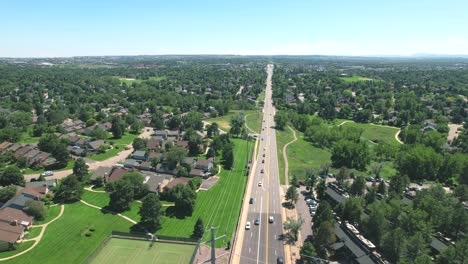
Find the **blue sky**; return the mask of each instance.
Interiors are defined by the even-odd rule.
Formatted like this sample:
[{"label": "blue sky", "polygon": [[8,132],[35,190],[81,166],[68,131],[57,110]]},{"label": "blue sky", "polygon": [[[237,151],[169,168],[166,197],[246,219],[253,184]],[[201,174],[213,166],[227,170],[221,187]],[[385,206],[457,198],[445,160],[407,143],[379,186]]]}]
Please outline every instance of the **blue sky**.
[{"label": "blue sky", "polygon": [[468,0],[393,0],[389,1],[371,0],[280,0],[237,0],[231,1],[215,0],[135,0],[131,1],[103,0],[59,0],[0,0],[0,57],[44,57],[98,55],[207,54],[238,54],[245,55],[258,54],[262,55],[277,54],[308,55],[312,54],[335,55],[409,55],[417,53],[452,54],[468,54]]}]

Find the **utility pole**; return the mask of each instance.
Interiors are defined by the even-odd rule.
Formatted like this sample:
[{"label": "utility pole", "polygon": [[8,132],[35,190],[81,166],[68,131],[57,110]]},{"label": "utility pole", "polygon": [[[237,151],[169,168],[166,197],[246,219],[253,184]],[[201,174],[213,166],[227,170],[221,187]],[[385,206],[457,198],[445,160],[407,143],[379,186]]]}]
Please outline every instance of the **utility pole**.
[{"label": "utility pole", "polygon": [[211,263],[214,264],[216,263],[216,254],[215,241],[220,238],[224,237],[226,235],[223,235],[219,237],[215,238],[215,227],[211,227]]}]

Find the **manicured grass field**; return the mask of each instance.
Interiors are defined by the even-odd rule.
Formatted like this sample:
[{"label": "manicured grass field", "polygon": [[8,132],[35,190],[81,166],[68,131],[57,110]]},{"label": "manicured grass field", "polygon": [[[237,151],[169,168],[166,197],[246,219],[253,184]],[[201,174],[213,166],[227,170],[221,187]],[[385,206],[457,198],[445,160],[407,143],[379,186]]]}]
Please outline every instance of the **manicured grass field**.
[{"label": "manicured grass field", "polygon": [[289,164],[289,176],[290,180],[294,174],[298,179],[305,179],[306,170],[311,168],[316,170],[326,163],[331,164],[331,153],[326,149],[318,148],[303,139],[303,134],[297,131],[296,133],[298,140],[288,146],[287,151],[288,160]]},{"label": "manicured grass field", "polygon": [[132,134],[128,133],[123,135],[120,139],[116,139],[112,138],[108,139],[107,142],[113,142],[113,148],[109,150],[104,153],[94,155],[90,155],[88,158],[92,160],[98,161],[102,161],[110,158],[115,156],[120,152],[128,145],[132,143],[134,139],[138,137],[138,135],[136,134]]},{"label": "manicured grass field", "polygon": [[45,223],[47,223],[52,220],[56,217],[57,217],[60,212],[60,206],[51,206],[47,209],[48,211],[48,213],[46,217],[42,220],[38,221],[34,221],[33,225],[41,225]]},{"label": "manicured grass field", "polygon": [[287,128],[283,129],[285,130],[276,130],[277,149],[278,163],[279,170],[280,182],[281,184],[285,184],[285,179],[284,170],[285,162],[283,158],[283,149],[284,145],[294,139],[292,132]]},{"label": "manicured grass field", "polygon": [[[15,250],[7,251],[0,252],[0,258],[4,258],[12,256],[24,251],[29,248],[34,244],[34,241],[26,241],[28,242],[24,242],[18,245],[17,246]],[[9,263],[11,262],[7,262],[5,263]]]},{"label": "manicured grass field", "polygon": [[350,122],[348,122],[342,125],[344,127],[355,127],[360,128],[364,130],[361,138],[365,140],[369,140],[375,143],[383,142],[394,145],[399,145],[395,138],[395,134],[398,132],[399,128],[372,124],[365,124]]},{"label": "manicured grass field", "polygon": [[23,144],[34,144],[39,142],[40,137],[35,137],[31,136],[32,132],[32,126],[29,126],[26,132],[21,133],[21,135],[20,139],[18,143]]},{"label": "manicured grass field", "polygon": [[[261,132],[261,128],[263,116],[263,113],[260,111],[255,111],[257,112],[250,113],[246,115],[246,125],[253,130],[254,130],[255,133],[259,133]],[[250,129],[248,132],[251,133]]]},{"label": "manicured grass field", "polygon": [[[219,227],[216,231],[216,236],[226,235],[225,238],[217,240],[216,247],[225,247],[227,242],[231,240],[234,234],[238,220],[246,182],[247,178],[246,173],[246,155],[252,156],[254,143],[249,141],[249,149],[247,153],[247,141],[239,139],[233,139],[235,146],[234,150],[235,160],[233,169],[229,171],[223,169],[219,175],[220,179],[217,184],[207,191],[198,191],[195,210],[192,216],[184,219],[163,217],[162,228],[156,234],[180,237],[190,237],[193,231],[194,225],[199,216],[203,219],[206,228],[212,226]],[[209,234],[205,234],[203,241],[209,238]]]},{"label": "manicured grass field", "polygon": [[[71,204],[66,204],[64,214],[56,221],[50,224],[47,228],[42,239],[36,247],[27,253],[10,260],[9,263],[27,264],[46,263],[84,263],[106,238],[114,231],[128,232],[132,224],[118,216],[110,214],[103,214],[97,209],[89,207],[79,202]],[[91,225],[95,230],[90,237],[85,236],[86,232]]]},{"label": "manicured grass field", "polygon": [[[108,193],[101,193],[93,192],[86,190],[85,190],[83,195],[82,195],[81,199],[93,205],[103,208],[107,206],[108,206],[110,200],[109,195]],[[122,215],[124,215],[138,222],[140,219],[140,217],[138,213],[141,206],[141,203],[134,201],[131,206],[131,210],[129,211],[122,212]]]},{"label": "manicured grass field", "polygon": [[371,81],[375,79],[373,79],[360,76],[355,76],[357,75],[350,77],[340,77],[340,79],[341,79],[347,83],[359,82],[364,81]]},{"label": "manicured grass field", "polygon": [[[127,83],[125,84],[130,85],[134,83],[138,83],[138,84],[143,82],[147,80],[138,79],[125,78],[121,77],[115,77],[117,78],[123,83]],[[158,77],[150,77],[148,80],[155,81],[160,81],[166,79],[166,77],[165,76],[162,76]]]},{"label": "manicured grass field", "polygon": [[[38,170],[34,170],[30,168],[27,168],[23,170],[24,175],[25,174],[31,174],[42,173],[46,171],[46,169],[42,168]],[[54,170],[52,171],[60,171],[69,170],[73,168],[75,162],[74,160],[70,160],[67,165],[66,167],[60,169]]]},{"label": "manicured grass field", "polygon": [[253,113],[257,112],[256,111],[250,110],[231,110],[228,114],[223,116],[212,118],[207,119],[204,121],[211,123],[216,122],[221,130],[226,131],[224,132],[229,132],[230,128],[231,128],[231,124],[230,124],[232,117],[236,116],[238,113],[243,112],[245,116],[246,115]]},{"label": "manicured grass field", "polygon": [[152,243],[148,241],[115,238],[111,238],[94,259],[89,263],[104,264],[113,264],[117,263],[128,264],[133,263],[137,264],[150,263],[155,263],[178,264],[189,263],[192,255],[195,249],[195,245],[158,242]]}]

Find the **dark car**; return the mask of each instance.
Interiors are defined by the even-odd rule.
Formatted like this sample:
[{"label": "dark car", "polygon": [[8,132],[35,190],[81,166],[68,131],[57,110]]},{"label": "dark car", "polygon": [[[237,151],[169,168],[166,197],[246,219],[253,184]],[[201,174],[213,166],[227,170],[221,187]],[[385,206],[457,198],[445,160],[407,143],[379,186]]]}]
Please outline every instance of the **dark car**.
[{"label": "dark car", "polygon": [[282,256],[279,256],[277,259],[277,264],[283,264],[284,262],[284,260]]},{"label": "dark car", "polygon": [[260,224],[260,220],[258,218],[256,219],[255,219],[254,223],[255,225],[259,225]]},{"label": "dark car", "polygon": [[253,204],[254,200],[254,198],[250,198],[249,203],[249,204]]}]

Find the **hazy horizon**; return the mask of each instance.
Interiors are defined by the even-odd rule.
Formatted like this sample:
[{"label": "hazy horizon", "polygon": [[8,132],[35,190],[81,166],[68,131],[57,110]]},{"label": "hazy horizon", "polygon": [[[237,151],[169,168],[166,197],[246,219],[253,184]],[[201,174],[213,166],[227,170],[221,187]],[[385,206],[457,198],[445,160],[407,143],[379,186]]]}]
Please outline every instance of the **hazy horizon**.
[{"label": "hazy horizon", "polygon": [[7,26],[2,31],[3,38],[0,44],[0,57],[20,58],[45,57],[102,56],[176,55],[320,55],[343,56],[412,56],[420,54],[439,55],[468,55],[468,31],[464,28],[468,23],[468,18],[465,13],[468,8],[468,1],[452,0],[443,2],[418,0],[410,2],[399,0],[386,3],[364,0],[350,2],[293,0],[286,3],[279,1],[249,1],[243,0],[225,3],[212,0],[170,2],[142,0],[129,2],[104,0],[99,2],[87,0],[71,3],[54,0],[38,1],[17,1],[0,3],[0,8],[4,11],[0,19],[0,23]]}]

